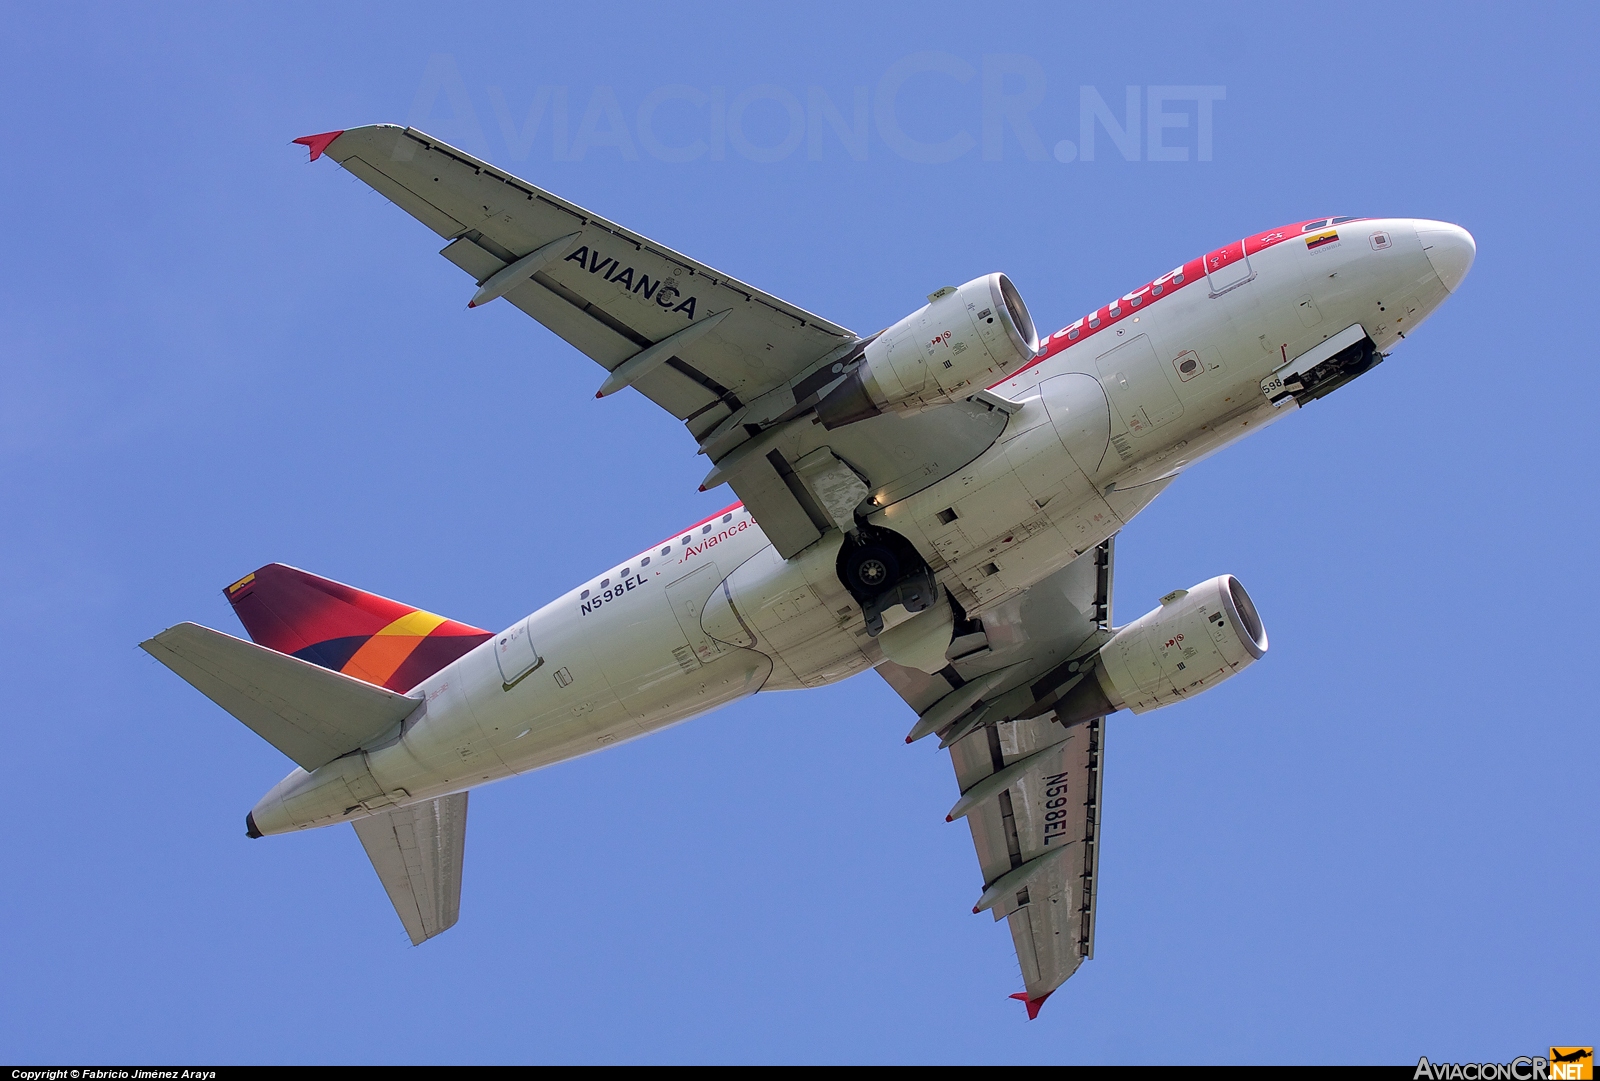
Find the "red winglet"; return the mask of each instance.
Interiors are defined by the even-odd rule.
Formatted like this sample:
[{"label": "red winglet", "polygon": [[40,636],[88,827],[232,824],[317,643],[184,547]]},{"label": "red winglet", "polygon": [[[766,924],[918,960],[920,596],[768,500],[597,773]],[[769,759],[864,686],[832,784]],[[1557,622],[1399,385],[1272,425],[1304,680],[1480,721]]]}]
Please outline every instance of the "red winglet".
[{"label": "red winglet", "polygon": [[1036,1018],[1044,1002],[1049,998],[1053,990],[1036,999],[1029,998],[1026,992],[1011,994],[1010,998],[1022,1001],[1026,1007],[1029,1021]]},{"label": "red winglet", "polygon": [[332,142],[344,133],[343,128],[341,130],[306,136],[293,140],[293,144],[308,146],[310,153],[310,161],[316,161]]}]

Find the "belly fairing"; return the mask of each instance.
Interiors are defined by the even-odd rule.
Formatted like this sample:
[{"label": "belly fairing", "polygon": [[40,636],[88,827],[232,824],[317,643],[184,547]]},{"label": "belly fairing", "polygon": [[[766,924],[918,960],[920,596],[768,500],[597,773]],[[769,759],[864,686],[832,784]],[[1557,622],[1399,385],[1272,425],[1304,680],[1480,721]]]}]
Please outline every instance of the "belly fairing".
[{"label": "belly fairing", "polygon": [[832,683],[870,667],[875,658],[868,655],[872,647],[863,645],[866,630],[858,607],[839,581],[834,569],[843,537],[835,531],[786,561],[769,545],[738,566],[719,586],[706,605],[703,621],[705,631],[719,642],[755,650],[773,658],[773,671],[767,689],[794,689]]}]

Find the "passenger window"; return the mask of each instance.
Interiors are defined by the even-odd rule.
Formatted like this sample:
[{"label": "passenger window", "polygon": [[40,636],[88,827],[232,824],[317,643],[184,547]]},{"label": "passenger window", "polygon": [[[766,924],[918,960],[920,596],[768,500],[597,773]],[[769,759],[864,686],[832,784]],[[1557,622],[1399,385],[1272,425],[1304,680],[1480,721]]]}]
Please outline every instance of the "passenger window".
[{"label": "passenger window", "polygon": [[730,513],[725,515],[722,520],[724,524],[725,523],[731,522],[733,515]]},{"label": "passenger window", "polygon": [[602,589],[608,588],[610,584],[609,577],[601,580],[600,587]]},{"label": "passenger window", "polygon": [[680,543],[687,546],[691,540],[691,535],[686,535],[682,537]]},{"label": "passenger window", "polygon": [[704,535],[709,533],[712,529],[712,525],[708,524],[702,527],[702,534]]},{"label": "passenger window", "polygon": [[651,561],[651,557],[646,556],[641,559],[641,569],[649,565]]},{"label": "passenger window", "polygon": [[580,595],[580,599],[587,599],[590,595],[590,589],[584,589]]},{"label": "passenger window", "polygon": [[671,551],[671,546],[667,545],[661,550],[660,555],[664,557],[670,555]]}]

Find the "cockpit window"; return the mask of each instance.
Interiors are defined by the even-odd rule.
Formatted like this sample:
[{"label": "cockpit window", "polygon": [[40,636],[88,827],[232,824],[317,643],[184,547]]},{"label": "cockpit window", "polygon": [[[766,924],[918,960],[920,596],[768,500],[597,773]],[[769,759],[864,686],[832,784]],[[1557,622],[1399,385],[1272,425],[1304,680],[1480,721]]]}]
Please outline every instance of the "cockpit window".
[{"label": "cockpit window", "polygon": [[1354,216],[1344,216],[1342,217],[1336,217],[1331,219],[1328,224],[1332,225],[1336,225],[1355,220],[1358,219]]},{"label": "cockpit window", "polygon": [[[1302,232],[1309,232],[1321,228],[1329,223],[1329,219],[1322,219],[1302,226]],[[1339,220],[1349,220],[1347,219],[1336,219]]]}]

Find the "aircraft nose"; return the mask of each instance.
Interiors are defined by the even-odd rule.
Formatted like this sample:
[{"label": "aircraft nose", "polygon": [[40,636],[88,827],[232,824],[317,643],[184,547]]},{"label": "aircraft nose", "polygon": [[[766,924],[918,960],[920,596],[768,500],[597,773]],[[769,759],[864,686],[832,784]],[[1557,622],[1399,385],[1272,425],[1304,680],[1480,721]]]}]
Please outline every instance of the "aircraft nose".
[{"label": "aircraft nose", "polygon": [[1475,259],[1476,245],[1472,235],[1460,226],[1445,222],[1418,219],[1415,223],[1416,230],[1430,263],[1447,289],[1454,292],[1467,274]]}]

